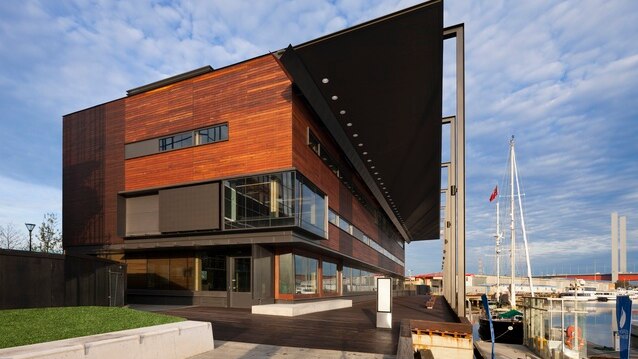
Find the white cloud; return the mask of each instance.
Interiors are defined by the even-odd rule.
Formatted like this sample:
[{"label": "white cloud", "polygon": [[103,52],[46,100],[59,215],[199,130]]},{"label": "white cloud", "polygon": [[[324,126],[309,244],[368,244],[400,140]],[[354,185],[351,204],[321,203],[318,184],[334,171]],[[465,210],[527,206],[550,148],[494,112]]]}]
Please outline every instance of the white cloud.
[{"label": "white cloud", "polygon": [[62,194],[60,189],[44,185],[29,183],[13,179],[0,175],[0,224],[13,223],[20,229],[24,222],[40,224],[45,213],[55,213],[60,215],[62,211],[61,200]]}]

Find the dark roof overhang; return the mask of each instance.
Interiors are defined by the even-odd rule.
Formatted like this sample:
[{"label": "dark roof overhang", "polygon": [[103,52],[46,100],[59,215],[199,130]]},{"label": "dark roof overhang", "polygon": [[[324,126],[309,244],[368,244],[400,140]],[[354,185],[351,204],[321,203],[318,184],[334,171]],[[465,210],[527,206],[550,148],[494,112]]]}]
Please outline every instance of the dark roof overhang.
[{"label": "dark roof overhang", "polygon": [[443,22],[443,0],[433,0],[297,46],[290,46],[280,54],[280,61],[326,127],[394,224],[407,241],[438,239],[440,234],[441,138],[442,114]]}]

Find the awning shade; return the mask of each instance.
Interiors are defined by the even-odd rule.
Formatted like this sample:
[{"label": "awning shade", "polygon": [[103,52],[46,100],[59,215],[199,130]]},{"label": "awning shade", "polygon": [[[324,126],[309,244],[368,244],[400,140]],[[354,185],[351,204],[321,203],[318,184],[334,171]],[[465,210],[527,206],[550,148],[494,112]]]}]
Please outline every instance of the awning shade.
[{"label": "awning shade", "polygon": [[428,2],[297,46],[289,46],[280,59],[298,87],[373,193],[388,215],[410,240],[439,239],[440,205],[443,32],[443,11],[442,0]]}]

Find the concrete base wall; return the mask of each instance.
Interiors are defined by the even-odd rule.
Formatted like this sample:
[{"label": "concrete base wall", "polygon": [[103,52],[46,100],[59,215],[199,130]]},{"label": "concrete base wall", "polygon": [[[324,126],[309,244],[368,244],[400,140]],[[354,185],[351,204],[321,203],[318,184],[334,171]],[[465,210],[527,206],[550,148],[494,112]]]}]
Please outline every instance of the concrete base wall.
[{"label": "concrete base wall", "polygon": [[191,357],[214,349],[212,327],[210,323],[204,322],[186,321],[181,322],[82,337],[23,346],[4,349],[0,349],[0,359],[50,358],[55,359],[97,359],[120,358],[147,359],[175,359]]},{"label": "concrete base wall", "polygon": [[252,314],[276,315],[279,316],[295,316],[317,312],[339,309],[352,307],[352,301],[344,299],[333,299],[335,300],[330,300],[291,304],[279,304],[257,305],[252,306]]}]

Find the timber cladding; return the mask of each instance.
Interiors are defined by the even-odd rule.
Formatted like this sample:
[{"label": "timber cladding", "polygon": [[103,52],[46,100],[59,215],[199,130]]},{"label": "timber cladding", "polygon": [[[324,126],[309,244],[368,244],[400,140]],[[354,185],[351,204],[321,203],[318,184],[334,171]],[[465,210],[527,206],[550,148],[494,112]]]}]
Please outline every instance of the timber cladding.
[{"label": "timber cladding", "polygon": [[125,188],[129,190],[166,186],[174,184],[257,173],[271,172],[292,167],[292,123],[291,82],[271,54],[262,57],[170,85],[162,88],[126,98],[125,144],[179,133],[222,123],[228,123],[229,140],[210,144],[190,147],[127,160],[125,166]]},{"label": "timber cladding", "polygon": [[65,248],[69,246],[111,244],[122,243],[123,239],[117,235],[117,192],[124,190],[124,100],[121,99],[65,116],[63,123],[63,242]]},{"label": "timber cladding", "polygon": [[[341,216],[357,227],[397,257],[404,261],[404,250],[392,239],[379,229],[372,214],[360,203],[320,158],[308,145],[307,132],[309,128],[321,143],[322,149],[327,151],[334,160],[343,164],[338,155],[340,153],[332,138],[321,126],[307,103],[297,95],[293,95],[293,166],[328,195],[329,206]],[[322,245],[353,257],[359,260],[391,270],[397,273],[403,273],[403,267],[390,260],[375,250],[333,225],[329,223],[329,240],[321,241]],[[358,178],[354,176],[350,181],[368,201],[372,201],[372,195],[364,191],[365,186],[359,182]]]}]

